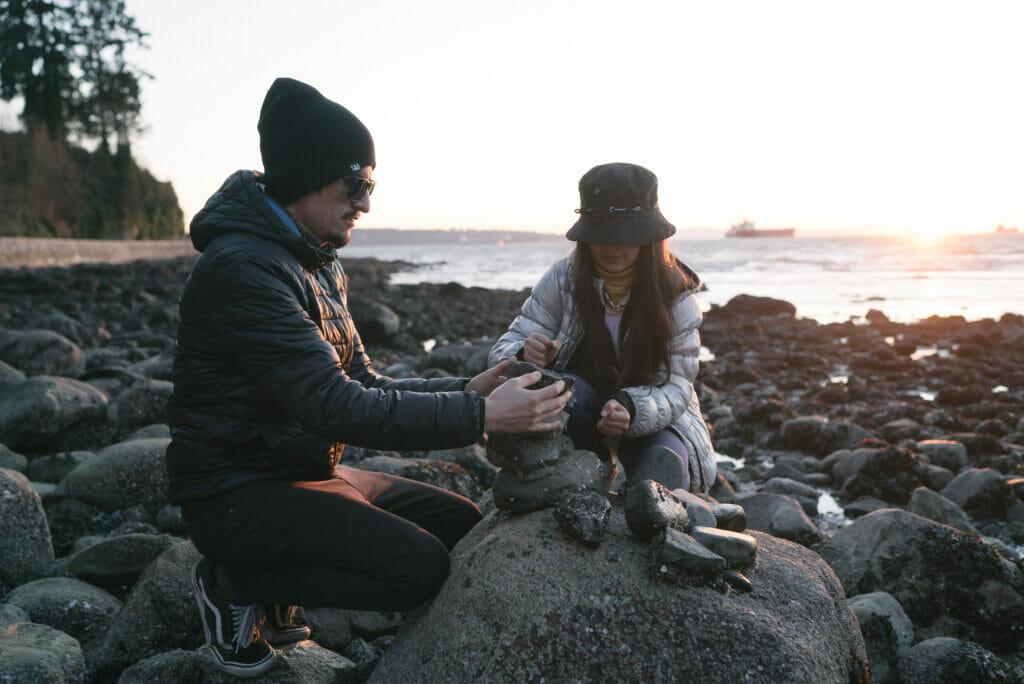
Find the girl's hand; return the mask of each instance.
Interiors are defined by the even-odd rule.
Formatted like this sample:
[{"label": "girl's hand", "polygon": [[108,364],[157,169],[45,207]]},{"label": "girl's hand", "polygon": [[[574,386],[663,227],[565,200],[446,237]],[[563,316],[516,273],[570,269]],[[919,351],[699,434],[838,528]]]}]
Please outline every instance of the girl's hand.
[{"label": "girl's hand", "polygon": [[495,389],[508,379],[504,373],[515,358],[509,358],[500,362],[495,366],[472,378],[465,387],[465,391],[474,391],[482,397],[487,397]]},{"label": "girl's hand", "polygon": [[545,367],[554,360],[562,346],[562,342],[559,340],[552,341],[548,337],[541,333],[532,333],[525,341],[524,345],[523,360],[533,364],[541,368]]},{"label": "girl's hand", "polygon": [[628,410],[620,403],[613,399],[607,402],[603,407],[601,413],[601,417],[596,426],[598,431],[607,436],[616,436],[621,434],[629,427],[630,417]]}]

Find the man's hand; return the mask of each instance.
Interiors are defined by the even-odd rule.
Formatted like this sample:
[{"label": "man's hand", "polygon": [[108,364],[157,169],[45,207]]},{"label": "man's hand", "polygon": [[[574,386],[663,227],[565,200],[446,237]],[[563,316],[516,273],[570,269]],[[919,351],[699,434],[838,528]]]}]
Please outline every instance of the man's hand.
[{"label": "man's hand", "polygon": [[508,367],[514,360],[514,358],[509,358],[502,361],[480,374],[471,379],[465,387],[465,391],[474,391],[482,397],[487,397],[499,386],[507,380],[504,374]]},{"label": "man's hand", "polygon": [[524,341],[523,360],[542,368],[546,367],[550,362],[554,360],[562,346],[562,342],[558,340],[553,341],[541,333],[533,333]]},{"label": "man's hand", "polygon": [[598,422],[596,426],[598,431],[607,436],[616,436],[621,434],[629,427],[630,417],[628,410],[618,401],[611,399],[603,407],[601,413],[602,418]]},{"label": "man's hand", "polygon": [[485,431],[516,433],[521,432],[541,432],[556,429],[560,424],[557,417],[569,401],[572,393],[565,390],[565,383],[561,380],[543,388],[533,390],[525,389],[540,380],[542,376],[538,370],[506,381],[499,386],[485,399]]}]

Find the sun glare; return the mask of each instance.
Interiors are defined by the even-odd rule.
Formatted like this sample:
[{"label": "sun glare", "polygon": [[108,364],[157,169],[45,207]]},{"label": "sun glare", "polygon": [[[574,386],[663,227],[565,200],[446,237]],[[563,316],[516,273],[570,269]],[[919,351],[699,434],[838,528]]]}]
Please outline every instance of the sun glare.
[{"label": "sun glare", "polygon": [[905,239],[919,247],[924,248],[930,248],[934,247],[944,239],[949,233],[938,231],[925,231],[908,228],[904,233]]}]

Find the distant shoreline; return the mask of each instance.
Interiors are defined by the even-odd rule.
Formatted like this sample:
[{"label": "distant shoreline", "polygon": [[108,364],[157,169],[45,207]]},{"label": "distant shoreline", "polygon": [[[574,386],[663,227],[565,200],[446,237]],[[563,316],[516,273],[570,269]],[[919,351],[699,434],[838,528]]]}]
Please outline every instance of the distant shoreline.
[{"label": "distant shoreline", "polygon": [[67,266],[80,263],[104,263],[113,264],[139,260],[159,260],[198,255],[188,238],[172,240],[99,240],[46,238],[0,237],[0,268]]},{"label": "distant shoreline", "polygon": [[[160,260],[199,255],[186,236],[175,240],[125,240],[5,237],[0,237],[0,268],[39,267],[57,267],[83,263],[121,263],[138,260]],[[394,229],[360,228],[353,233],[352,246],[381,246],[446,243],[463,243],[528,242],[559,239],[560,235],[533,232],[504,230],[444,229],[420,229],[414,230]]]}]

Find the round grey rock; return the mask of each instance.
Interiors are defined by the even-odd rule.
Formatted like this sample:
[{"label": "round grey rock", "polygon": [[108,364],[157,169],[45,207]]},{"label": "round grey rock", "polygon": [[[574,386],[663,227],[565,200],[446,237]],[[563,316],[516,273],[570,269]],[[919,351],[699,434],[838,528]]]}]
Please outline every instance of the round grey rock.
[{"label": "round grey rock", "polygon": [[959,506],[969,515],[976,519],[998,519],[1003,517],[1008,509],[1017,500],[1012,490],[1001,474],[993,468],[970,468],[957,475],[940,493]]},{"label": "round grey rock", "polygon": [[865,641],[873,678],[877,681],[883,681],[891,668],[895,668],[902,652],[913,643],[914,635],[913,625],[898,601],[886,592],[871,592],[853,597],[849,600],[849,604],[859,622]]},{"label": "round grey rock", "polygon": [[16,587],[21,584],[43,576],[54,557],[50,533],[40,497],[31,487],[27,478],[16,471],[0,468],[0,582]]},{"label": "round grey rock", "polygon": [[28,330],[22,331],[0,328],[0,359],[29,375],[54,375],[71,374],[84,368],[84,356],[81,348],[69,339],[51,330]]},{"label": "round grey rock", "polygon": [[77,683],[86,681],[86,664],[79,642],[69,635],[46,625],[29,622],[13,623],[6,627],[0,640],[0,682],[60,682]]},{"label": "round grey rock", "polygon": [[161,507],[167,503],[168,479],[165,464],[165,452],[170,440],[158,438],[123,442],[106,447],[97,453],[96,457],[81,464],[73,470],[60,482],[59,492],[99,508],[105,511],[112,511],[139,505],[155,508]]},{"label": "round grey rock", "polygon": [[28,463],[28,458],[11,450],[5,445],[0,442],[0,468],[15,470],[20,472],[24,472]]},{"label": "round grey rock", "polygon": [[130,586],[152,561],[181,540],[164,534],[159,535],[134,533],[124,534],[102,539],[76,552],[68,558],[65,566],[66,570],[82,580],[104,587]]},{"label": "round grey rock", "polygon": [[1019,663],[1014,667],[1002,660],[993,653],[976,643],[950,637],[938,637],[922,641],[906,651],[899,659],[899,682],[976,682],[990,684],[1018,684],[1024,680],[1024,670]]},{"label": "round grey rock", "polygon": [[85,448],[104,440],[107,434],[105,413],[108,402],[107,396],[92,385],[69,378],[40,375],[30,378],[18,385],[0,390],[0,441],[16,451],[38,453]]},{"label": "round grey rock", "polygon": [[139,428],[158,423],[166,423],[166,406],[173,392],[173,384],[167,380],[146,379],[137,382],[119,394],[110,404],[107,410],[107,420],[118,435],[126,435]]},{"label": "round grey rock", "polygon": [[120,609],[122,604],[116,597],[100,588],[76,579],[64,577],[54,577],[36,580],[17,587],[8,594],[7,601],[25,611],[33,622],[47,625],[66,633],[75,638],[85,651],[105,637],[107,626],[112,618]]},{"label": "round grey rock", "polygon": [[824,539],[820,530],[807,515],[798,501],[794,498],[786,495],[759,492],[754,494],[738,497],[737,502],[746,512],[748,530],[758,530],[774,536],[808,546],[818,543]]}]

